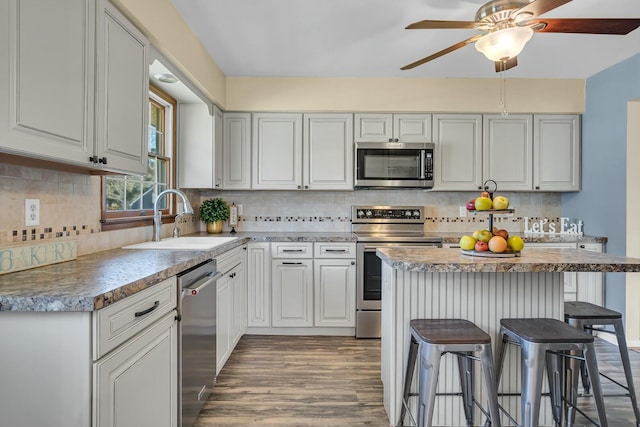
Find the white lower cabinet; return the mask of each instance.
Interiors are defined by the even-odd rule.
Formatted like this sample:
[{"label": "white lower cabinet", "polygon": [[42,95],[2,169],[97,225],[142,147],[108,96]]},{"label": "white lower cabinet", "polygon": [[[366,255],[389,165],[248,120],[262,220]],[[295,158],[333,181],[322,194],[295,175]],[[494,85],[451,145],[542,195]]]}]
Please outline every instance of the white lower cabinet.
[{"label": "white lower cabinet", "polygon": [[289,259],[273,259],[272,264],[272,327],[308,327],[313,326],[313,292],[312,259],[305,259],[293,258]]},{"label": "white lower cabinet", "polygon": [[219,374],[239,340],[245,332],[247,327],[247,297],[246,264],[246,245],[231,250],[216,258],[218,271],[224,274],[217,282],[216,318],[217,322],[216,349],[216,372]]},{"label": "white lower cabinet", "polygon": [[315,259],[314,264],[314,326],[323,326],[355,327],[355,314],[356,308],[355,299],[356,295],[355,260],[343,259]]},{"label": "white lower cabinet", "polygon": [[356,296],[355,265],[355,242],[275,242],[269,243],[253,242],[248,245],[248,325],[251,333],[310,334],[326,334],[349,335],[355,329],[355,300]]},{"label": "white lower cabinet", "polygon": [[137,426],[160,427],[173,427],[177,425],[177,401],[176,397],[177,383],[177,326],[174,313],[169,313],[152,326],[110,354],[94,364],[94,393],[96,397],[94,409],[95,427]]}]

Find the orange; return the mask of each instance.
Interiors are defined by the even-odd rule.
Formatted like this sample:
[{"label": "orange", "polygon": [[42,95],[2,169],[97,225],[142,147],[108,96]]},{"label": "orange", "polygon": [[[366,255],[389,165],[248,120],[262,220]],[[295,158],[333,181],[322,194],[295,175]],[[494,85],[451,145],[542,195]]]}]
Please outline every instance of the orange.
[{"label": "orange", "polygon": [[499,236],[493,236],[489,241],[488,243],[490,251],[496,253],[501,253],[505,251],[507,247],[507,242],[503,237]]}]

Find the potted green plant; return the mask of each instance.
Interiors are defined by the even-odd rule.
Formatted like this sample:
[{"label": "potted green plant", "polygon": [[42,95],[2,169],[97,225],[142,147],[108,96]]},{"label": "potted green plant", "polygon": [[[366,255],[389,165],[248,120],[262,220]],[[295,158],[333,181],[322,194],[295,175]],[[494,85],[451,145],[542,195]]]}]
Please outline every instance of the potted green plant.
[{"label": "potted green plant", "polygon": [[207,224],[207,232],[213,234],[222,233],[222,223],[229,219],[230,212],[228,203],[221,198],[211,198],[203,201],[200,207],[200,219]]}]

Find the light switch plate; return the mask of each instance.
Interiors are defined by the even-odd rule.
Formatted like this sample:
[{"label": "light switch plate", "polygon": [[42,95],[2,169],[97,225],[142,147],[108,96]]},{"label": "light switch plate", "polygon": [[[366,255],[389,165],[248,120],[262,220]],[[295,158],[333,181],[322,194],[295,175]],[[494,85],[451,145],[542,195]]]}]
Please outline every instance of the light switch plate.
[{"label": "light switch plate", "polygon": [[39,199],[25,199],[25,226],[36,226],[40,224],[40,210]]}]

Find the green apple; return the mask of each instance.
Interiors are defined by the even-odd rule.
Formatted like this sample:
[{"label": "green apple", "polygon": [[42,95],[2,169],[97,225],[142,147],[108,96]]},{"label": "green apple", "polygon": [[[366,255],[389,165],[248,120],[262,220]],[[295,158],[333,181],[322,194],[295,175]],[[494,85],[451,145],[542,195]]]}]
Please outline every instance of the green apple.
[{"label": "green apple", "polygon": [[485,242],[489,242],[489,241],[493,235],[489,230],[484,229],[482,230],[478,230],[476,231],[477,235],[477,240]]},{"label": "green apple", "polygon": [[507,242],[508,248],[514,252],[518,252],[522,250],[524,246],[524,243],[521,237],[517,236],[510,236],[507,240]]},{"label": "green apple", "polygon": [[508,209],[509,205],[509,200],[507,197],[503,196],[496,196],[493,200],[493,208],[497,210],[501,210]]},{"label": "green apple", "polygon": [[476,243],[476,239],[474,237],[467,235],[463,235],[460,239],[459,244],[461,249],[468,250],[473,250]]},{"label": "green apple", "polygon": [[476,210],[480,211],[483,210],[488,210],[492,209],[493,205],[493,204],[492,200],[488,197],[484,197],[482,196],[475,199],[475,206]]}]

